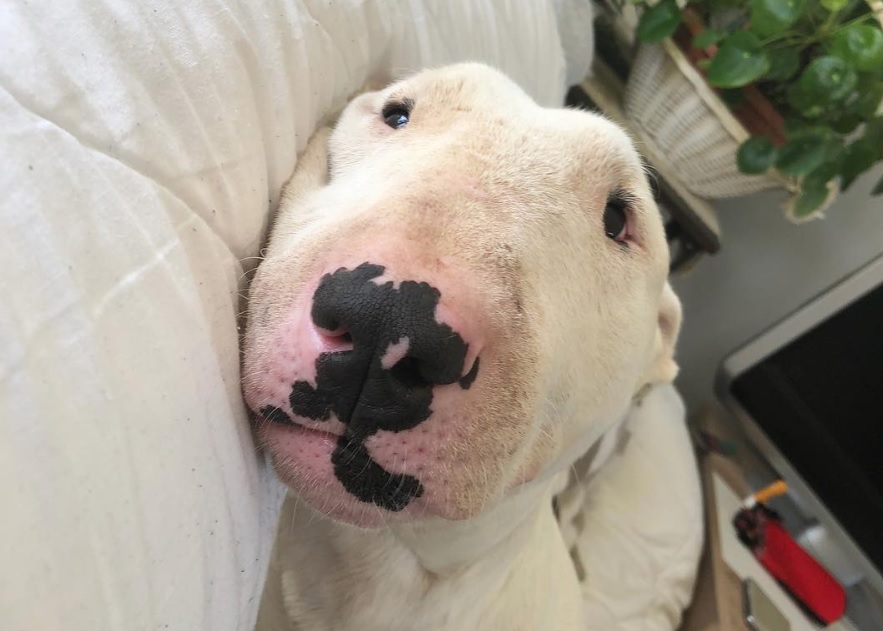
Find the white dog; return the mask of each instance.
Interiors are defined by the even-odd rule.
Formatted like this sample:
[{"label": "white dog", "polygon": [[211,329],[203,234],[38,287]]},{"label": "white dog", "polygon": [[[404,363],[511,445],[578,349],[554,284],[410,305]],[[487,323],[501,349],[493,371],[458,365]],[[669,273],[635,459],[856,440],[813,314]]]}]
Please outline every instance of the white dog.
[{"label": "white dog", "polygon": [[585,112],[541,108],[505,77],[482,65],[468,64],[428,71],[351,101],[333,131],[316,134],[284,193],[266,254],[251,287],[244,365],[245,399],[259,417],[257,433],[272,455],[278,475],[293,490],[283,514],[258,628],[282,631],[573,630],[584,628],[579,583],[553,512],[552,497],[571,466],[621,419],[634,398],[649,385],[674,379],[673,348],[680,322],[680,305],[667,284],[668,252],[662,224],[640,161],[627,136],[608,120]]}]

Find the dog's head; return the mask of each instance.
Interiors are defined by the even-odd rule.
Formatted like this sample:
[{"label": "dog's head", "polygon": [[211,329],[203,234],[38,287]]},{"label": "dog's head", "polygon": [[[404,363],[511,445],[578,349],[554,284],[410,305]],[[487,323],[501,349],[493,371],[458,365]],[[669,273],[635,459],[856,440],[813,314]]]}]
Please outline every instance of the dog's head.
[{"label": "dog's head", "polygon": [[343,113],[329,142],[329,183],[295,204],[282,203],[265,258],[252,283],[245,345],[244,389],[248,405],[259,415],[258,434],[271,451],[279,477],[316,508],[334,518],[366,526],[426,516],[466,519],[527,481],[565,468],[622,415],[641,387],[674,378],[673,347],[680,321],[680,306],[666,283],[668,252],[663,227],[639,159],[627,135],[604,118],[584,112],[541,108],[506,77],[482,65],[467,64],[423,72],[383,90],[356,97]]}]

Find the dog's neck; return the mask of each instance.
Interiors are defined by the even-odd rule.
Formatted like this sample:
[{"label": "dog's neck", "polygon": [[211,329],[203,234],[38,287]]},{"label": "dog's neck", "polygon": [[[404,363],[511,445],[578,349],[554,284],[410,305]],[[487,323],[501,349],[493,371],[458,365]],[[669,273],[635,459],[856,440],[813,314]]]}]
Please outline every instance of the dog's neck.
[{"label": "dog's neck", "polygon": [[391,526],[391,532],[406,548],[412,552],[425,570],[434,574],[445,575],[458,571],[502,550],[519,545],[527,538],[539,511],[551,511],[552,480],[526,484],[492,507],[473,518],[460,521],[433,519],[411,524]]},{"label": "dog's neck", "polygon": [[475,518],[458,522],[435,519],[407,526],[397,525],[375,530],[365,530],[327,520],[289,497],[283,510],[276,555],[269,572],[257,629],[291,629],[309,629],[313,631],[407,631],[416,628],[474,631],[550,628],[570,631],[580,628],[581,596],[569,556],[560,535],[551,504],[554,480],[526,484]]}]

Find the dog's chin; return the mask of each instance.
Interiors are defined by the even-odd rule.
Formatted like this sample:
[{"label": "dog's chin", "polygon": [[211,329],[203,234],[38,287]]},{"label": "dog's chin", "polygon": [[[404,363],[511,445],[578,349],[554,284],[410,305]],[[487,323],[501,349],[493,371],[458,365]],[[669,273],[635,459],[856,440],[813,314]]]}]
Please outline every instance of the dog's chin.
[{"label": "dog's chin", "polygon": [[331,483],[325,487],[317,486],[310,488],[303,488],[302,484],[297,481],[289,479],[283,479],[303,509],[311,511],[317,515],[334,522],[366,530],[376,530],[388,527],[395,524],[413,521],[401,512],[395,513],[355,499],[344,492],[333,489]]},{"label": "dog's chin", "polygon": [[429,478],[425,492],[413,498],[400,510],[391,510],[359,499],[345,488],[335,474],[331,459],[339,437],[330,433],[306,428],[299,425],[283,425],[272,423],[262,423],[256,427],[259,440],[271,455],[277,476],[290,490],[300,505],[333,521],[365,529],[377,529],[392,526],[438,520],[451,521],[464,521],[474,518],[491,507],[504,496],[520,488],[524,481],[505,492],[485,496],[486,489],[472,488],[468,496],[474,501],[457,501],[453,493],[449,497],[450,484]]},{"label": "dog's chin", "polygon": [[256,428],[260,441],[270,453],[277,476],[304,505],[325,517],[334,521],[366,529],[377,529],[397,523],[415,522],[434,515],[429,504],[418,497],[398,511],[387,510],[369,502],[361,501],[345,489],[333,472],[332,455],[339,437],[326,432],[312,430],[296,425],[263,424]]}]

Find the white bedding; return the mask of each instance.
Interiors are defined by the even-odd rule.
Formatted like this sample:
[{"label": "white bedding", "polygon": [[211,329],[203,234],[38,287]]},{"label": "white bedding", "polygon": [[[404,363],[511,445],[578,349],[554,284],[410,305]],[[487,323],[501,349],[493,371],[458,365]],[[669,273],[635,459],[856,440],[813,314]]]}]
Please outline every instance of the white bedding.
[{"label": "white bedding", "polygon": [[703,542],[704,524],[700,483],[694,454],[685,423],[684,403],[673,387],[667,385],[652,389],[627,418],[622,446],[595,476],[585,482],[585,494],[579,523],[581,532],[572,555],[585,573],[583,593],[589,625],[586,631],[670,631],[679,627],[683,611],[690,602]]},{"label": "white bedding", "polygon": [[543,104],[560,104],[567,82],[587,72],[590,26],[588,0],[519,2],[502,0],[250,0],[127,1],[121,0],[7,0],[0,4],[0,301],[0,625],[4,631],[122,629],[251,630],[282,492],[253,446],[239,390],[237,323],[245,271],[254,265],[270,210],[313,129],[369,79],[380,79],[425,66],[475,58],[500,67]]}]

